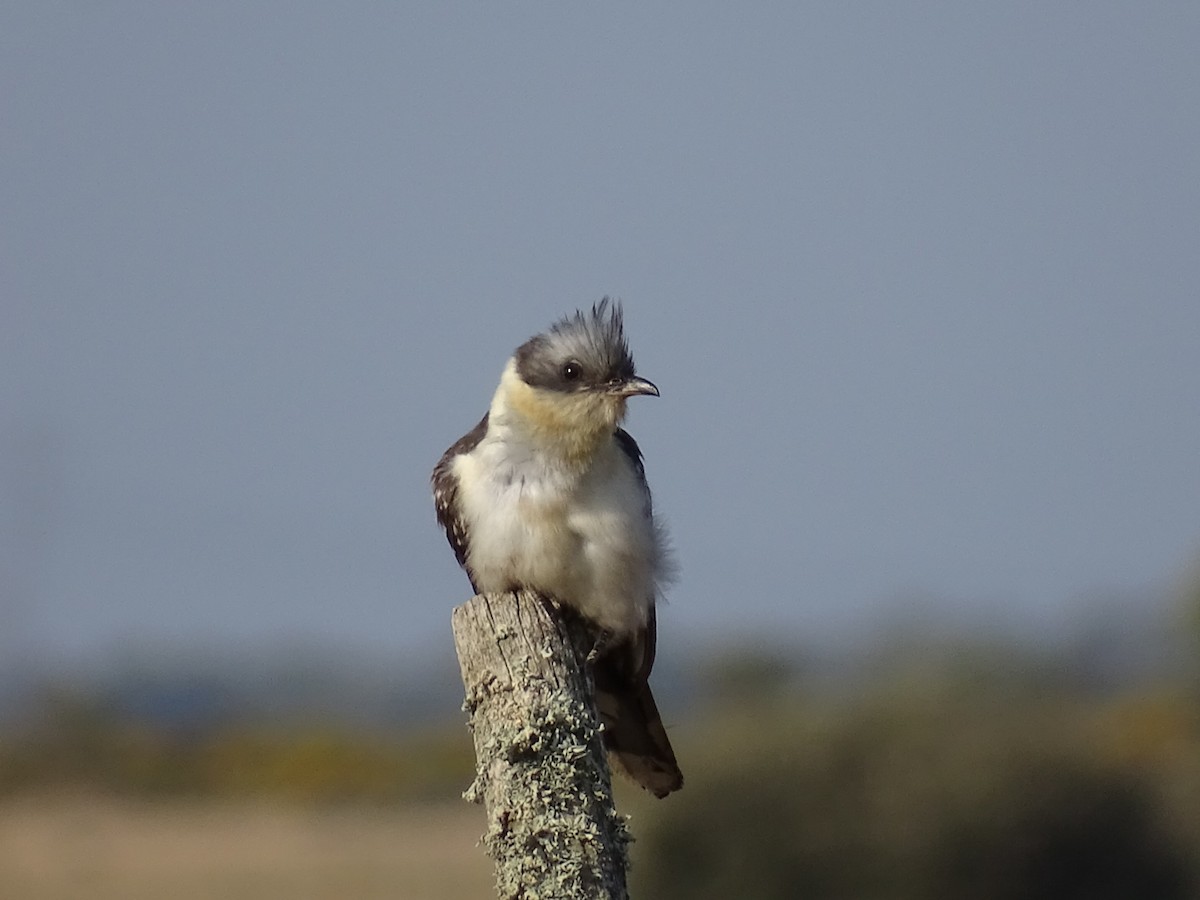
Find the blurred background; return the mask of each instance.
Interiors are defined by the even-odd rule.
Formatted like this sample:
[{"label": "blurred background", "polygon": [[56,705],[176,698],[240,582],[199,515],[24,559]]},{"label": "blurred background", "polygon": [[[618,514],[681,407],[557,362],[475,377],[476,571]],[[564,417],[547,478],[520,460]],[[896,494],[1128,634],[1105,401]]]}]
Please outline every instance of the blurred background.
[{"label": "blurred background", "polygon": [[622,299],[638,367],[663,393],[631,409],[658,508],[671,526],[682,572],[661,612],[656,688],[689,784],[662,804],[622,790],[635,837],[635,897],[1192,898],[1200,891],[1200,62],[1200,8],[1182,4],[620,4],[611,6],[257,3],[181,4],[0,3],[0,895],[16,897],[490,897],[482,813],[458,799],[473,772],[448,615],[470,590],[434,522],[427,475],[442,451],[479,419],[510,350],[558,317],[607,295]]}]

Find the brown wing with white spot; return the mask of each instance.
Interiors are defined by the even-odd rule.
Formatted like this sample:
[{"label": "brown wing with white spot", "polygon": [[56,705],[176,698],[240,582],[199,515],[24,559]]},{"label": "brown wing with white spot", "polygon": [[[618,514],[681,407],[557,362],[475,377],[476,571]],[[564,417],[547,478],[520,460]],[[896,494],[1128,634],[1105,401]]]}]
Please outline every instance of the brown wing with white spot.
[{"label": "brown wing with white spot", "polygon": [[465,569],[473,589],[477,590],[474,576],[467,563],[469,539],[466,523],[461,514],[458,493],[458,481],[452,470],[454,457],[468,453],[476,447],[486,434],[488,418],[486,413],[479,423],[445,452],[435,467],[431,478],[437,518],[444,530],[458,562]]},{"label": "brown wing with white spot", "polygon": [[615,766],[644,788],[660,798],[683,787],[683,777],[654,699],[647,677],[653,661],[655,638],[655,617],[652,609],[647,628],[624,643],[614,646],[594,664],[593,671],[597,706],[604,724],[604,741]]},{"label": "brown wing with white spot", "polygon": [[[646,628],[609,647],[593,667],[597,705],[605,726],[604,739],[614,764],[636,782],[656,796],[663,797],[683,786],[683,778],[648,682],[656,652],[656,616],[652,599]],[[621,428],[615,432],[615,439],[634,469],[644,497],[644,513],[648,520],[653,516],[651,492],[646,480],[642,455],[634,438]]]},{"label": "brown wing with white spot", "polygon": [[636,475],[644,497],[644,513],[647,518],[651,518],[653,513],[651,492],[645,474],[643,456],[638,445],[633,437],[622,428],[618,428],[614,434],[617,444],[629,461]]}]

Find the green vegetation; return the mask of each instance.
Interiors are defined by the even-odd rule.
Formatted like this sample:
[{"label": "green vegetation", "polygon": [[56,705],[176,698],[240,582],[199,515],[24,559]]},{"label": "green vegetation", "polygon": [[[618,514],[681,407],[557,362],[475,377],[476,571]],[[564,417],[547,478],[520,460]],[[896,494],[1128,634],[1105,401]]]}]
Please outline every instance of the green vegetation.
[{"label": "green vegetation", "polygon": [[416,731],[383,730],[326,723],[252,725],[242,722],[196,731],[159,728],[113,715],[83,695],[59,692],[49,697],[36,725],[0,738],[0,796],[66,787],[92,789],[133,796],[238,797],[271,797],[306,802],[391,802],[455,796],[468,784],[475,770],[470,737],[459,723]]},{"label": "green vegetation", "polygon": [[945,667],[917,654],[908,669],[900,666],[834,694],[748,690],[738,698],[729,697],[677,738],[689,776],[687,789],[661,805],[639,805],[633,895],[660,898],[868,898],[914,900],[941,898],[1193,898],[1200,888],[1200,705],[1181,688],[1158,685],[1101,697],[1014,655],[951,655]]},{"label": "green vegetation", "polygon": [[[813,665],[751,647],[701,655],[711,662],[686,678],[697,696],[686,718],[674,711],[672,735],[687,777],[686,789],[661,803],[622,787],[618,804],[632,815],[632,895],[661,900],[839,898],[862,900],[1145,898],[1167,900],[1200,896],[1200,693],[1196,684],[1200,594],[1192,591],[1170,637],[1144,655],[1162,665],[1098,671],[1096,663],[1116,658],[1093,647],[1031,650],[1014,643],[949,640],[932,647],[907,634],[865,654],[857,664]],[[326,715],[273,721],[256,713],[189,725],[154,725],[84,691],[46,691],[34,717],[0,734],[0,802],[70,787],[133,798],[289,800],[295,805],[399,806],[412,800],[451,800],[470,784],[474,765],[470,739],[461,719],[415,731],[336,722]]]}]

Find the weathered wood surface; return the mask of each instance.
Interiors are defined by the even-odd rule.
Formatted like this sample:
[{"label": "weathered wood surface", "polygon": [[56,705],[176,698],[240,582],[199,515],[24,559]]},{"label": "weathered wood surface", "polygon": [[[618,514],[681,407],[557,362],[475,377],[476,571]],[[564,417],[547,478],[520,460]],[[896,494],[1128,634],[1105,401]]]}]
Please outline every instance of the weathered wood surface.
[{"label": "weathered wood surface", "polygon": [[485,803],[489,825],[483,843],[495,862],[498,896],[515,900],[627,900],[628,832],[613,803],[610,771],[603,745],[586,660],[595,639],[575,617],[563,617],[553,604],[531,593],[478,595],[453,611],[452,622],[477,758],[477,776],[465,795],[468,800]]}]

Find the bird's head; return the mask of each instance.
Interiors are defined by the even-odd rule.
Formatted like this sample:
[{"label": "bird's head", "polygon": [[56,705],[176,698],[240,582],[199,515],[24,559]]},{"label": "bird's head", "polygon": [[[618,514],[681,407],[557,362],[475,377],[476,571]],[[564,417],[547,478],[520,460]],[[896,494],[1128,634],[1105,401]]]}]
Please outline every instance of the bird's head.
[{"label": "bird's head", "polygon": [[535,436],[561,446],[567,455],[586,455],[600,441],[609,436],[625,416],[627,398],[637,395],[659,396],[655,384],[638,376],[624,333],[621,307],[606,298],[587,311],[580,311],[561,320],[519,346],[510,362],[501,385],[507,411],[516,415]]}]

